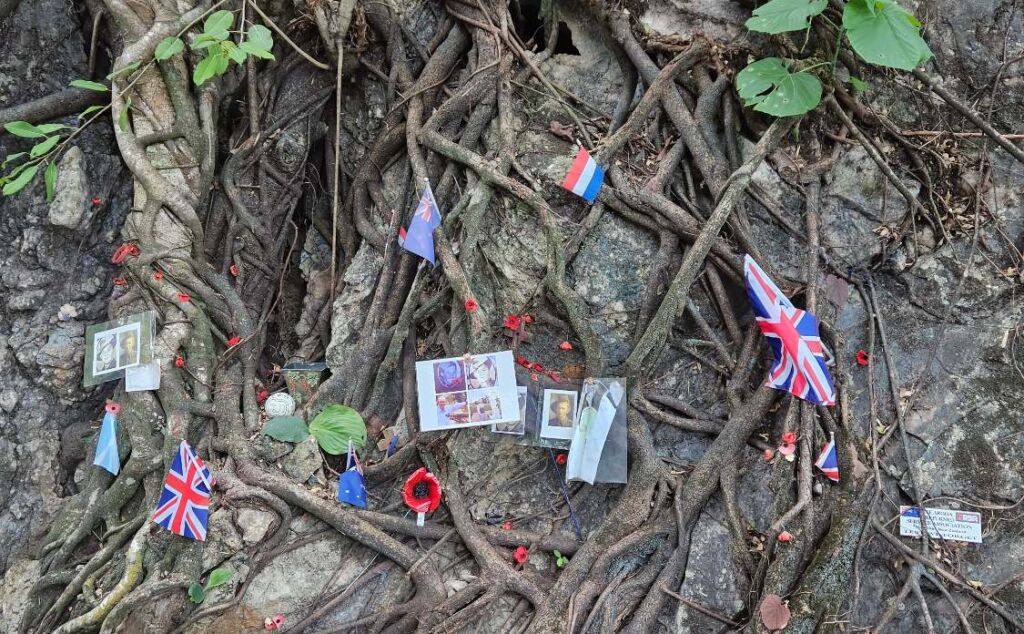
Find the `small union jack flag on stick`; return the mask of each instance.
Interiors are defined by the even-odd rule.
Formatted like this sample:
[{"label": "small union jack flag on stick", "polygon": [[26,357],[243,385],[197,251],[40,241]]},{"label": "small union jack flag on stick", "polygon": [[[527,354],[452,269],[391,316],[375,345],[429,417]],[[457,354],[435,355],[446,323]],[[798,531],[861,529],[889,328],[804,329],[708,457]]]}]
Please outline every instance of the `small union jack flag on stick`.
[{"label": "small union jack flag on stick", "polygon": [[795,307],[749,255],[745,257],[744,271],[747,289],[756,315],[756,320],[774,353],[775,360],[769,372],[767,386],[790,392],[799,398],[821,405],[835,405],[835,388],[826,365],[824,350],[819,333],[819,324],[815,316]]},{"label": "small union jack flag on stick", "polygon": [[212,478],[210,471],[187,443],[182,440],[165,480],[162,494],[151,520],[174,533],[194,540],[205,541],[207,529]]},{"label": "small union jack flag on stick", "polygon": [[823,448],[814,465],[830,480],[834,482],[839,482],[840,478],[834,434],[830,434],[830,440]]}]

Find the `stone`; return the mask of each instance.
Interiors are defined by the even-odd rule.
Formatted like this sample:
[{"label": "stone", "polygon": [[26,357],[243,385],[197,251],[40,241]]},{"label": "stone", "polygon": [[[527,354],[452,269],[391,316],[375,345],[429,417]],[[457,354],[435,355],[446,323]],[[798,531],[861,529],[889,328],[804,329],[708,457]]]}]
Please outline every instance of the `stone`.
[{"label": "stone", "polygon": [[18,393],[12,389],[6,389],[0,392],[0,409],[8,413],[12,412],[17,405],[19,400]]},{"label": "stone", "polygon": [[331,330],[331,341],[327,351],[327,361],[331,368],[342,367],[351,360],[351,354],[361,331],[383,261],[382,255],[371,245],[365,242],[355,256],[344,277],[345,288],[336,297],[332,313]]},{"label": "stone", "polygon": [[36,560],[18,560],[11,565],[0,580],[0,622],[12,632],[20,631],[22,620],[25,616],[30,606],[30,595],[32,588],[41,575],[41,563]]},{"label": "stone", "polygon": [[88,179],[85,170],[83,153],[78,146],[72,146],[58,162],[58,170],[53,199],[49,206],[48,219],[50,224],[56,226],[74,230],[78,228],[89,208],[90,202]]},{"label": "stone", "polygon": [[234,553],[243,548],[242,540],[231,519],[231,511],[222,507],[213,512],[209,517],[207,532],[207,540],[203,550],[203,570],[211,570],[227,559]]},{"label": "stone", "polygon": [[247,508],[243,508],[238,511],[236,519],[236,524],[241,530],[241,537],[243,542],[249,545],[259,543],[264,538],[277,516],[270,512]]},{"label": "stone", "polygon": [[282,467],[287,475],[300,482],[305,483],[321,468],[322,458],[315,438],[311,437],[304,441],[296,444],[294,448],[282,461]]}]

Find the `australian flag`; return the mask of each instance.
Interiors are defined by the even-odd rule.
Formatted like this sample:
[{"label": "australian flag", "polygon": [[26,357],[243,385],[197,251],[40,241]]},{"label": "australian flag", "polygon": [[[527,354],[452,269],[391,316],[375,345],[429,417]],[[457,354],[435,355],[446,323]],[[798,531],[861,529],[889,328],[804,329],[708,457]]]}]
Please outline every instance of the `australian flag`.
[{"label": "australian flag", "polygon": [[212,478],[210,471],[187,443],[182,440],[164,482],[164,487],[157,508],[151,520],[178,535],[205,542],[207,528]]},{"label": "australian flag", "polygon": [[832,434],[828,443],[824,446],[814,465],[831,481],[836,482],[840,481],[839,469],[834,434]]},{"label": "australian flag", "polygon": [[348,467],[339,477],[337,500],[365,510],[367,504],[365,482],[360,461],[350,446],[348,458]]},{"label": "australian flag", "polygon": [[766,385],[773,388],[788,391],[800,398],[820,405],[835,405],[835,388],[827,368],[817,320],[812,314],[796,308],[748,254],[745,259],[744,272],[748,293],[754,309],[759,327],[773,350],[775,358]]},{"label": "australian flag", "polygon": [[401,247],[429,261],[434,265],[435,259],[433,233],[434,229],[440,225],[441,219],[439,210],[428,181],[407,231],[400,230],[399,243]]}]

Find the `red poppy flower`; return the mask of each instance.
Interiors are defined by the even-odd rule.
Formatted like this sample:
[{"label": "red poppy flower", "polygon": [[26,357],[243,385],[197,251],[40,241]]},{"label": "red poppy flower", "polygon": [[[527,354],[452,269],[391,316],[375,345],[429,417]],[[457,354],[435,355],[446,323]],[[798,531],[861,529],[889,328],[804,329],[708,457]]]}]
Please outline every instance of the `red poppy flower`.
[{"label": "red poppy flower", "polygon": [[239,268],[237,264],[234,264],[229,267],[229,271],[232,276],[236,276],[236,278],[239,274]]},{"label": "red poppy flower", "polygon": [[515,551],[513,555],[514,559],[517,563],[521,565],[525,563],[529,559],[529,554],[528,549],[524,546],[518,546]]},{"label": "red poppy flower", "polygon": [[863,366],[868,366],[870,359],[868,353],[863,350],[858,350],[856,354],[856,361],[858,365]]},{"label": "red poppy flower", "polygon": [[105,412],[115,415],[119,414],[121,410],[121,405],[118,403],[112,401],[108,401],[105,407]]},{"label": "red poppy flower", "polygon": [[763,458],[765,462],[770,462],[774,457],[774,451],[771,449],[765,449],[763,453]]},{"label": "red poppy flower", "polygon": [[524,323],[528,324],[532,324],[534,322],[534,318],[531,315],[527,314],[523,314],[521,317]]},{"label": "red poppy flower", "polygon": [[241,342],[242,338],[236,335],[236,336],[232,337],[224,343],[229,347],[232,347],[237,345]]},{"label": "red poppy flower", "polygon": [[127,286],[127,283],[128,284],[126,279],[122,277],[118,277],[113,280],[113,284],[116,286]]},{"label": "red poppy flower", "polygon": [[178,355],[175,359],[175,366],[179,368],[183,367],[185,365],[185,361],[183,357],[179,356]]},{"label": "red poppy flower", "polygon": [[782,531],[777,537],[778,542],[786,543],[792,541],[795,537],[787,531]]},{"label": "red poppy flower", "polygon": [[519,317],[510,313],[506,317],[504,321],[504,327],[511,330],[515,331],[519,330],[521,325],[521,321]]},{"label": "red poppy flower", "polygon": [[563,350],[568,351],[573,349],[573,347],[571,343],[567,341],[563,341],[563,342],[559,344],[559,348]]},{"label": "red poppy flower", "polygon": [[189,302],[190,301],[190,297],[188,294],[184,293],[177,293],[177,298],[180,302],[185,303]]},{"label": "red poppy flower", "polygon": [[530,378],[531,380],[536,382],[537,381],[539,380],[539,375],[536,373],[531,373]]},{"label": "red poppy flower", "polygon": [[403,487],[403,498],[406,505],[413,511],[419,513],[433,512],[439,506],[441,498],[441,487],[440,483],[435,475],[427,471],[425,467],[421,467],[408,478]]},{"label": "red poppy flower", "polygon": [[154,280],[159,281],[163,279],[163,273],[159,271],[155,271],[153,275]]},{"label": "red poppy flower", "polygon": [[102,204],[102,199],[99,197],[93,197],[90,202],[94,205],[98,205]]},{"label": "red poppy flower", "polygon": [[566,453],[560,453],[556,455],[555,460],[556,464],[561,465],[566,465],[568,457]]},{"label": "red poppy flower", "polygon": [[784,456],[790,456],[794,454],[796,450],[796,445],[792,443],[787,443],[789,444],[784,444],[779,447],[779,453]]},{"label": "red poppy flower", "polygon": [[269,391],[265,389],[261,389],[257,395],[257,403],[262,404],[267,400],[269,396]]},{"label": "red poppy flower", "polygon": [[547,373],[549,377],[553,380],[557,382],[561,382],[561,376],[559,372],[555,371],[551,371]]},{"label": "red poppy flower", "polygon": [[264,626],[266,630],[274,631],[279,629],[285,624],[285,618],[282,614],[278,614],[273,617],[267,617],[264,622]]},{"label": "red poppy flower", "polygon": [[534,363],[529,367],[532,369],[538,372],[542,373],[545,371],[543,365],[539,363]]},{"label": "red poppy flower", "polygon": [[528,369],[532,367],[532,363],[528,361],[525,357],[519,355],[516,359],[517,364],[524,367]]},{"label": "red poppy flower", "polygon": [[125,258],[138,256],[140,253],[139,247],[137,245],[129,243],[121,244],[111,257],[111,262],[115,264],[121,263]]},{"label": "red poppy flower", "polygon": [[795,432],[785,432],[782,437],[782,442],[785,444],[792,444],[796,442],[797,438]]},{"label": "red poppy flower", "polygon": [[502,524],[502,528],[505,530],[511,530],[512,528],[512,524],[510,521],[506,521]]},{"label": "red poppy flower", "polygon": [[472,298],[470,298],[465,301],[465,307],[466,311],[470,312],[474,311],[478,309],[478,303]]}]

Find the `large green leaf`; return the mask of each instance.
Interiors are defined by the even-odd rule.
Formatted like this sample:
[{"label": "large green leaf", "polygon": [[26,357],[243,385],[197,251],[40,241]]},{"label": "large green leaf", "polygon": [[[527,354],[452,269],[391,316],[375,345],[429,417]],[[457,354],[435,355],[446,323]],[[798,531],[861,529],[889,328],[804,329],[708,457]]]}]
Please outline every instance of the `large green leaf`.
[{"label": "large green leaf", "polygon": [[44,140],[36,144],[30,149],[30,158],[37,158],[49,152],[59,142],[60,137],[55,135],[44,138]]},{"label": "large green leaf", "polygon": [[37,172],[39,167],[38,163],[25,167],[15,179],[5,184],[2,191],[4,195],[11,195],[16,193],[22,189],[33,179]]},{"label": "large green leaf", "polygon": [[46,197],[48,201],[52,201],[54,197],[55,185],[58,169],[56,162],[51,162],[47,167],[44,173],[44,180],[46,192]]},{"label": "large green leaf", "polygon": [[206,81],[221,74],[226,70],[228,63],[228,58],[224,51],[219,47],[210,49],[205,58],[197,64],[193,74],[193,80],[196,85],[201,85]]},{"label": "large green leaf", "polygon": [[279,441],[296,443],[305,440],[311,434],[304,421],[300,418],[295,416],[280,416],[271,419],[264,425],[262,433]]},{"label": "large green leaf", "polygon": [[208,17],[204,23],[203,32],[220,40],[226,39],[228,35],[228,31],[232,25],[234,20],[233,14],[227,10],[219,10]]},{"label": "large green leaf", "polygon": [[248,54],[265,59],[275,59],[271,52],[274,44],[272,33],[268,28],[262,25],[256,24],[249,28],[246,40],[239,45]]},{"label": "large green leaf", "polygon": [[16,136],[24,138],[41,138],[46,135],[36,126],[30,123],[23,121],[13,121],[3,125],[7,132]]},{"label": "large green leaf", "polygon": [[309,431],[317,440],[323,451],[333,455],[339,455],[347,452],[350,439],[354,448],[362,448],[365,444],[367,437],[367,432],[365,424],[359,413],[352,408],[344,405],[333,404],[325,407],[323,411],[315,417],[309,426]]},{"label": "large green leaf", "polygon": [[77,79],[70,82],[70,86],[89,90],[97,92],[108,92],[109,88],[103,84],[87,80]]},{"label": "large green leaf", "polygon": [[226,583],[230,580],[233,574],[232,570],[225,568],[217,568],[211,572],[207,581],[205,588],[206,592],[210,590]]},{"label": "large green leaf", "polygon": [[755,110],[779,117],[800,115],[814,109],[820,102],[822,89],[820,81],[813,74],[806,72],[791,73],[780,58],[771,57],[760,60],[749,65],[736,75],[736,83],[738,94],[747,106],[752,106]]},{"label": "large green leaf", "polygon": [[240,65],[245,63],[246,55],[235,43],[229,40],[226,40],[221,44],[222,48],[230,59]]},{"label": "large green leaf", "polygon": [[154,53],[155,60],[164,61],[183,51],[185,46],[183,40],[177,37],[170,36],[163,39],[157,46]]},{"label": "large green leaf", "polygon": [[844,7],[843,26],[852,47],[862,59],[873,64],[905,70],[912,70],[926,61],[933,55],[919,33],[921,23],[911,14],[894,2],[887,0],[849,0]]},{"label": "large green leaf", "polygon": [[205,600],[205,593],[202,586],[198,583],[193,582],[188,589],[188,594],[189,598],[193,603],[200,604]]},{"label": "large green leaf", "polygon": [[243,41],[239,46],[241,50],[250,55],[263,59],[274,60],[276,59],[273,54],[266,50],[257,47],[248,41]]},{"label": "large green leaf", "polygon": [[827,7],[827,0],[770,0],[769,2],[755,9],[751,18],[747,20],[746,25],[749,30],[773,34],[801,30],[809,26],[810,18],[821,13]]}]

